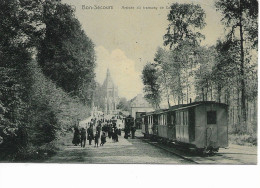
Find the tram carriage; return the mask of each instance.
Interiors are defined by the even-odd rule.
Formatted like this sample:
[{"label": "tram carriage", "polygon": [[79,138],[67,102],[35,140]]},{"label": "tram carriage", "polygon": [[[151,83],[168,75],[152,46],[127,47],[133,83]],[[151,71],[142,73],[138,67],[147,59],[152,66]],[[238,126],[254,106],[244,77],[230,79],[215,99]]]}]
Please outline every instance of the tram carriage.
[{"label": "tram carriage", "polygon": [[134,126],[134,118],[130,116],[129,116],[125,118],[125,129],[124,127],[125,136],[123,137],[128,138],[130,135],[131,127]]},{"label": "tram carriage", "polygon": [[136,112],[135,125],[135,126],[137,129],[141,129],[142,121],[142,116],[143,116],[147,113],[145,112]]},{"label": "tram carriage", "polygon": [[187,146],[198,150],[205,151],[216,152],[219,148],[223,148],[228,146],[228,135],[227,104],[219,103],[211,101],[203,101],[201,102],[196,102],[188,104],[180,105],[173,106],[168,109],[151,112],[146,114],[143,118],[142,128],[142,132],[145,137],[155,137]]}]

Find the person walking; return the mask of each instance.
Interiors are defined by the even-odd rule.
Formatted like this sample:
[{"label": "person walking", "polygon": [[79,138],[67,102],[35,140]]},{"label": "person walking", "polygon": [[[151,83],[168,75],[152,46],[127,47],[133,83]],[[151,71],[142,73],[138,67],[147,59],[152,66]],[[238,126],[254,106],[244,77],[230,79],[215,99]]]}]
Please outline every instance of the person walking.
[{"label": "person walking", "polygon": [[88,134],[87,138],[89,141],[89,145],[91,145],[93,138],[94,140],[93,128],[91,124],[90,126],[87,130],[87,134]]},{"label": "person walking", "polygon": [[113,126],[109,125],[108,130],[108,134],[109,140],[112,136],[112,132],[113,134],[112,130],[113,132],[112,127]]},{"label": "person walking", "polygon": [[99,135],[98,130],[95,135],[95,146],[93,147],[98,147],[99,139]]},{"label": "person walking", "polygon": [[86,132],[85,128],[82,128],[81,131],[81,147],[83,147],[84,149],[86,142]]},{"label": "person walking", "polygon": [[96,129],[98,133],[99,138],[100,136],[101,128],[101,124],[99,124]]},{"label": "person walking", "polygon": [[113,141],[115,142],[115,130],[116,129],[112,128],[112,136],[111,136]]},{"label": "person walking", "polygon": [[131,131],[132,139],[136,138],[135,137],[135,135],[136,127],[134,126],[131,127]]},{"label": "person walking", "polygon": [[118,137],[119,131],[117,127],[115,127],[114,132],[115,132],[114,135],[115,142],[118,142]]},{"label": "person walking", "polygon": [[75,125],[74,130],[74,134],[72,142],[76,147],[80,142],[80,132],[78,126]]},{"label": "person walking", "polygon": [[103,146],[106,142],[106,133],[104,131],[101,136],[101,142],[100,146]]}]

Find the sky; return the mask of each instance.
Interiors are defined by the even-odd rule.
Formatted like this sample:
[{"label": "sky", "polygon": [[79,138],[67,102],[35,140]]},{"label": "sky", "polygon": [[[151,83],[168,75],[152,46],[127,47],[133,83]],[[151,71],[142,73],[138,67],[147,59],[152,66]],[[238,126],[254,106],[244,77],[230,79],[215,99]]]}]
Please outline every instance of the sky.
[{"label": "sky", "polygon": [[[174,2],[183,3],[189,3],[200,4],[206,14],[206,26],[201,32],[207,37],[202,41],[202,45],[214,45],[218,38],[222,36],[224,32],[221,22],[221,15],[216,10],[214,6],[214,0],[64,0],[62,1],[76,8],[76,16],[81,23],[84,30],[88,37],[94,42],[97,59],[96,76],[96,81],[102,84],[106,75],[107,68],[109,68],[114,82],[118,87],[119,96],[129,99],[133,98],[139,93],[143,93],[143,86],[141,78],[142,69],[147,62],[153,61],[156,50],[159,46],[163,47],[163,36],[166,32],[167,25],[169,24],[167,20],[167,15],[169,11],[168,7]],[[103,10],[105,9],[84,9],[81,7],[94,7],[95,5],[102,6],[113,6],[113,9]],[[122,9],[122,6],[127,7],[134,7],[134,9]],[[143,7],[157,7],[157,9],[146,9]],[[142,9],[136,9],[139,5]]]}]

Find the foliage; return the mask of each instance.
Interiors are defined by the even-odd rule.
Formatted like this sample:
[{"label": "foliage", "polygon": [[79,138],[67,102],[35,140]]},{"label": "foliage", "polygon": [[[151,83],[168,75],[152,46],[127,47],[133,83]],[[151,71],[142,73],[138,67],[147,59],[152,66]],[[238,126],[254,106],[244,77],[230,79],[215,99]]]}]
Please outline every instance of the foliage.
[{"label": "foliage", "polygon": [[37,64],[37,62],[31,62],[31,68],[32,80],[33,84],[30,93],[30,111],[29,111],[31,118],[30,123],[34,126],[29,131],[31,139],[37,145],[50,142],[59,137],[59,133],[63,132],[71,128],[74,124],[77,119],[81,119],[90,115],[87,107],[81,104],[78,98],[72,98],[65,92],[60,88],[55,85],[50,79],[46,78]]},{"label": "foliage", "polygon": [[216,1],[216,9],[222,13],[222,20],[226,27],[229,31],[227,37],[232,38],[236,38],[238,35],[237,36],[234,29],[242,27],[244,39],[247,42],[251,42],[252,47],[257,47],[258,41],[258,8],[258,1],[256,0],[236,0],[232,1],[226,0],[220,0]]},{"label": "foliage", "polygon": [[164,46],[170,46],[170,51],[163,50],[162,48],[158,48],[157,52],[156,52],[154,61],[159,75],[159,83],[161,86],[161,93],[166,95],[168,106],[170,106],[170,100],[172,99],[179,104],[184,102],[184,100],[189,101],[190,91],[191,90],[190,79],[194,65],[196,62],[197,50],[199,46],[200,42],[204,37],[199,30],[205,27],[205,13],[203,9],[199,5],[189,4],[185,4],[173,3],[167,19],[169,21],[169,25],[167,29],[167,32],[164,36]]},{"label": "foliage", "polygon": [[[255,137],[257,124],[252,122],[257,122],[257,49],[258,37],[256,36],[257,30],[258,4],[256,0],[239,0],[234,1],[224,0],[218,0],[215,7],[222,13],[223,21],[226,31],[226,36],[222,39],[216,40],[216,45],[210,46],[200,46],[200,41],[203,37],[199,30],[205,26],[205,14],[199,5],[174,3],[171,7],[168,16],[169,25],[164,36],[164,45],[170,47],[169,49],[163,48],[158,48],[155,54],[154,62],[146,65],[143,70],[143,78],[149,78],[149,83],[145,85],[144,90],[146,94],[152,96],[151,85],[158,85],[158,92],[160,99],[159,105],[167,100],[169,106],[172,104],[178,104],[189,103],[190,99],[198,101],[210,100],[225,103],[229,105],[229,121],[230,129],[236,133],[250,134]],[[151,104],[155,102],[151,97],[149,101]]]},{"label": "foliage", "polygon": [[243,135],[236,134],[230,134],[229,137],[229,142],[232,144],[242,145],[253,146],[257,146],[257,137],[254,133],[253,135],[251,134],[241,134]]},{"label": "foliage", "polygon": [[130,112],[131,108],[130,102],[126,100],[128,99],[125,98],[123,97],[119,99],[119,102],[117,106],[117,109],[119,109],[123,111],[127,111]]},{"label": "foliage", "polygon": [[158,73],[154,65],[150,63],[147,63],[144,68],[142,74],[142,78],[144,86],[145,97],[149,103],[153,105],[153,107],[158,108],[161,100],[160,90],[160,87],[157,81],[158,81]]},{"label": "foliage", "polygon": [[94,45],[90,39],[86,35],[82,29],[80,23],[75,17],[73,9],[68,5],[59,3],[55,5],[51,2],[47,2],[43,4],[43,15],[42,21],[45,26],[44,38],[40,42],[38,50],[38,61],[45,75],[50,78],[60,87],[61,87],[72,96],[79,96],[85,104],[91,104],[92,94],[89,89],[90,87],[93,91],[95,60]]},{"label": "foliage", "polygon": [[0,1],[0,18],[1,16],[0,25],[1,25],[0,30],[1,37],[0,44],[0,78],[1,82],[0,87],[0,98],[1,104],[4,110],[1,112],[0,133],[4,140],[2,147],[8,149],[10,153],[15,152],[19,146],[26,146],[27,142],[27,138],[24,131],[29,119],[26,113],[28,106],[27,104],[28,100],[30,86],[31,84],[30,79],[28,62],[31,62],[31,50],[37,42],[36,37],[40,34],[40,30],[35,26],[38,24],[37,19],[37,6],[35,6],[38,1],[20,1],[13,0],[9,1]]},{"label": "foliage", "polygon": [[200,40],[205,37],[202,34],[196,30],[198,29],[202,29],[205,25],[205,14],[204,10],[199,6],[201,5],[187,4],[183,4],[175,3],[171,5],[171,9],[168,15],[168,16],[167,20],[170,22],[168,28],[167,27],[167,32],[164,36],[164,45],[170,45],[170,48],[175,48],[181,43],[184,41],[188,41],[189,43],[193,43],[194,45],[198,44]]},{"label": "foliage", "polygon": [[[0,44],[0,136],[3,140],[0,144],[0,159],[5,160],[30,160],[35,157],[38,158],[43,156],[36,156],[35,154],[49,150],[43,148],[56,141],[64,131],[70,129],[77,119],[85,117],[89,115],[88,107],[80,102],[91,103],[91,98],[90,92],[93,87],[94,69],[94,53],[93,44],[82,31],[78,22],[72,14],[71,8],[66,5],[62,5],[60,1],[28,0],[14,0],[6,1],[0,1],[0,33],[1,37]],[[77,82],[77,89],[71,94],[66,93],[65,89],[57,86],[55,82],[45,77],[37,61],[33,60],[38,50],[40,53],[42,43],[50,33],[46,31],[47,26],[45,22],[46,20],[58,23],[62,26],[62,22],[69,24],[77,29],[75,35],[66,35],[68,41],[79,39],[82,43],[78,43],[72,46],[77,52],[78,59],[74,61],[78,67],[83,69],[83,73],[72,69],[69,71],[76,71],[80,78],[76,80]],[[45,47],[47,52],[53,49],[59,49],[61,43],[55,43],[56,39],[52,38],[54,43]],[[58,8],[61,14],[69,17],[56,17],[51,14],[45,14],[44,11],[50,12],[57,9]],[[55,32],[62,34],[63,27],[55,27]],[[64,49],[69,49],[70,43],[63,44]],[[66,67],[60,67],[59,72],[67,71]],[[86,90],[89,95],[85,98],[83,94]],[[63,53],[74,53],[73,51],[63,51]],[[55,149],[49,148],[51,154]],[[65,54],[58,54],[65,57]],[[50,57],[48,60],[53,61]],[[79,56],[83,57],[80,60]]]},{"label": "foliage", "polygon": [[19,148],[18,152],[15,155],[11,156],[13,161],[20,162],[29,162],[27,161],[34,162],[41,162],[56,154],[59,149],[58,144],[57,146],[56,142],[52,142],[39,146],[30,145],[26,148]]},{"label": "foliage", "polygon": [[247,117],[246,112],[246,81],[245,68],[250,61],[246,61],[247,50],[248,49],[257,48],[258,39],[257,35],[258,27],[257,21],[258,21],[258,0],[238,0],[234,1],[224,0],[218,0],[216,3],[216,9],[222,13],[222,20],[228,30],[228,34],[226,36],[228,43],[236,44],[238,49],[234,52],[239,56],[239,59],[233,59],[239,66],[239,86],[238,90],[241,90],[241,115],[243,123],[245,122]]}]

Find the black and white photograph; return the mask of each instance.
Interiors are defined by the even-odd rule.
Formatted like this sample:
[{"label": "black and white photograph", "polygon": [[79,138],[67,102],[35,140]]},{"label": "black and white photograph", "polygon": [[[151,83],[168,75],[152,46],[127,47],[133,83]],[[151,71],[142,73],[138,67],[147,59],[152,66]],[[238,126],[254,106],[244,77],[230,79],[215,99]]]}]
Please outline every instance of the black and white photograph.
[{"label": "black and white photograph", "polygon": [[194,165],[257,165],[258,125],[257,117],[258,105],[258,0],[72,0],[0,0],[0,163],[83,164],[161,164],[173,166]]}]

